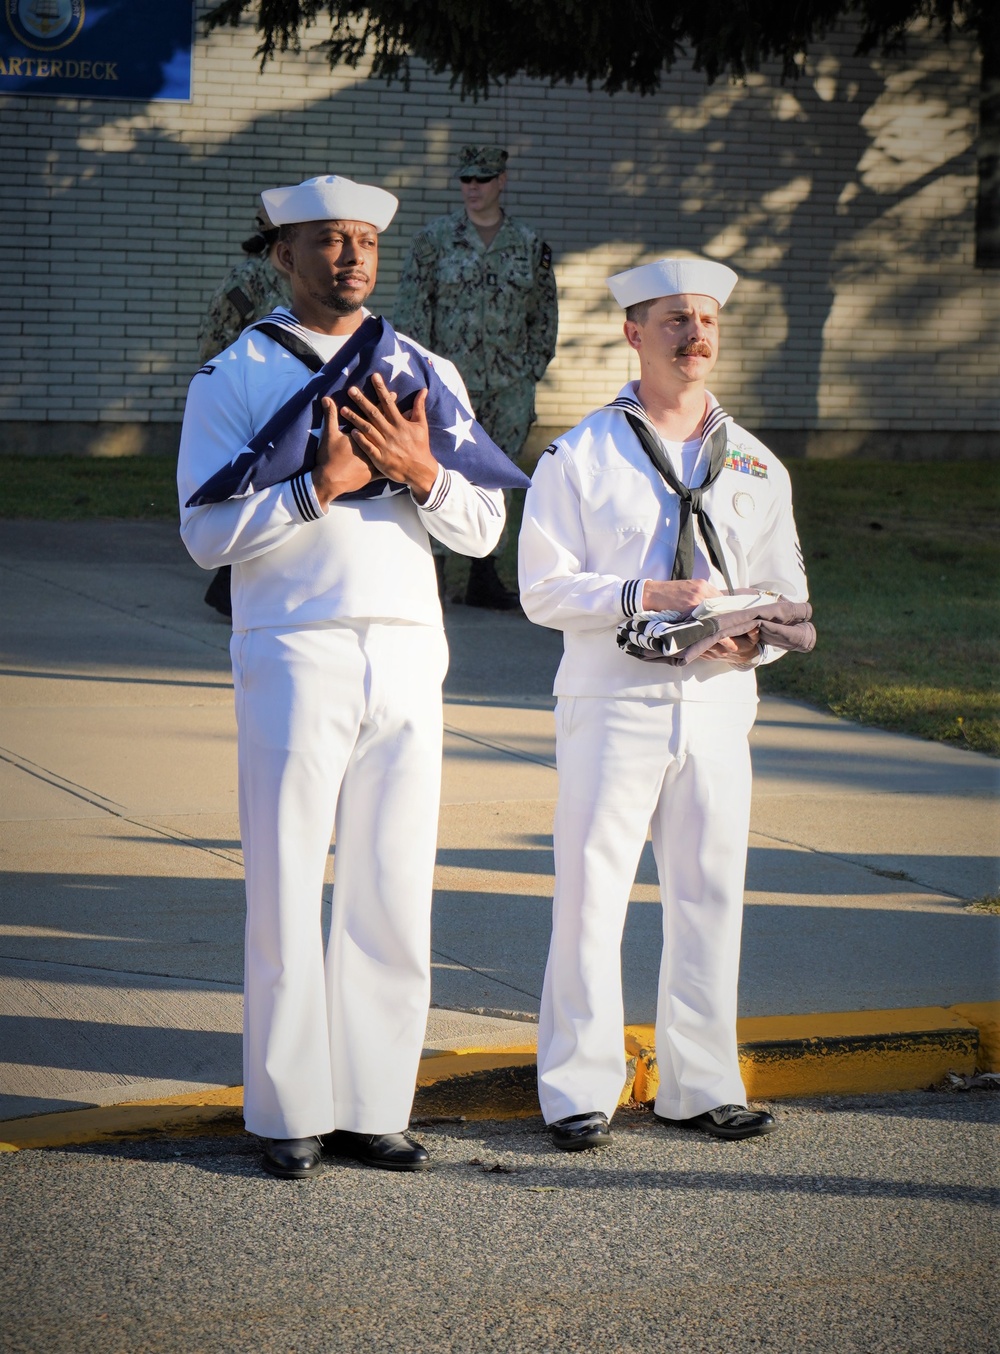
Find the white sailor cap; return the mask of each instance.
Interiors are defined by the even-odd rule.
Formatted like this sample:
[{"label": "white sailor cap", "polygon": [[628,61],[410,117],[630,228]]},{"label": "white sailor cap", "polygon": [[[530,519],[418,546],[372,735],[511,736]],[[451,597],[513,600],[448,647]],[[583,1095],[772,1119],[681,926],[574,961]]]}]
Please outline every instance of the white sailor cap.
[{"label": "white sailor cap", "polygon": [[727,301],[738,279],[737,273],[726,265],[702,258],[669,257],[636,267],[607,278],[607,284],[615,299],[623,309],[642,302],[679,294],[705,295],[715,299],[721,308]]},{"label": "white sailor cap", "polygon": [[359,221],[372,225],[378,233],[384,231],[391,221],[398,206],[398,199],[390,193],[376,186],[357,183],[343,176],[327,175],[314,177],[294,186],[274,188],[261,192],[260,197],[268,216],[275,226],[325,220]]}]

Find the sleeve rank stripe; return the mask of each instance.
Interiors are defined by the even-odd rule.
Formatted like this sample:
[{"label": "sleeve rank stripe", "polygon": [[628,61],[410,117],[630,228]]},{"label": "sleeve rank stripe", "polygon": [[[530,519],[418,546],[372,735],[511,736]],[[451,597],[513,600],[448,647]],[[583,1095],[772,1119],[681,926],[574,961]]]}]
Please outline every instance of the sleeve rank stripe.
[{"label": "sleeve rank stripe", "polygon": [[639,608],[637,594],[642,580],[626,580],[622,586],[621,599],[621,607],[623,614],[627,617],[633,616]]},{"label": "sleeve rank stripe", "polygon": [[451,486],[451,478],[450,473],[447,469],[443,469],[438,491],[422,506],[425,511],[436,511],[443,503],[447,497]]},{"label": "sleeve rank stripe", "polygon": [[480,486],[474,486],[476,493],[482,500],[491,514],[496,517],[500,516],[500,511],[496,505],[486,492]]},{"label": "sleeve rank stripe", "polygon": [[290,480],[293,497],[303,521],[317,521],[321,515],[314,505],[305,480],[308,472],[304,472]]}]

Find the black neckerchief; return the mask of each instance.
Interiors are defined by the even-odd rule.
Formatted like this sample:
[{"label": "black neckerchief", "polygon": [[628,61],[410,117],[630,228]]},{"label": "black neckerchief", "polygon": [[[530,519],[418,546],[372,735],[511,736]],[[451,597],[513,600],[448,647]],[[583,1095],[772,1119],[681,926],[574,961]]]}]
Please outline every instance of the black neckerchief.
[{"label": "black neckerchief", "polygon": [[684,485],[677,477],[669,455],[658,434],[636,401],[614,401],[610,407],[622,409],[629,424],[646,453],[668,486],[680,499],[678,539],[670,580],[690,579],[693,575],[695,550],[694,525],[696,518],[711,562],[724,578],[728,592],[732,594],[734,590],[716,530],[704,506],[704,495],[724,469],[728,444],[728,435],[721,409],[717,407],[709,414],[709,431],[704,435],[710,442],[709,469],[701,485],[694,487]]},{"label": "black neckerchief", "polygon": [[268,320],[263,320],[250,327],[263,333],[300,360],[314,374],[320,371],[324,364],[323,359],[310,344],[289,328]]}]

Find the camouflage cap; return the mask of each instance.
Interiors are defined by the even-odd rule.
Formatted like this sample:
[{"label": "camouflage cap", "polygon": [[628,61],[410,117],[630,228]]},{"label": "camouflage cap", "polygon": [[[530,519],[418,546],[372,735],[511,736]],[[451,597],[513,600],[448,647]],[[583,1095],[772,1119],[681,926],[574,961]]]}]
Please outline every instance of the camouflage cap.
[{"label": "camouflage cap", "polygon": [[241,243],[241,249],[250,256],[256,256],[265,254],[277,239],[279,234],[278,228],[273,227],[264,209],[259,209],[256,214],[254,220],[255,233]]},{"label": "camouflage cap", "polygon": [[466,145],[459,153],[456,177],[476,177],[491,178],[505,172],[508,155],[507,149],[494,145],[480,146]]}]

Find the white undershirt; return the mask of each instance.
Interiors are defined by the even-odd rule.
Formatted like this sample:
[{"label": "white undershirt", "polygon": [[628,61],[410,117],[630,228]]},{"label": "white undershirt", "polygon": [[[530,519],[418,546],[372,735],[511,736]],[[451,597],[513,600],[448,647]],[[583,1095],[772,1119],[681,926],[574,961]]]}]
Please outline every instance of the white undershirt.
[{"label": "white undershirt", "polygon": [[668,440],[661,437],[661,441],[668,452],[676,474],[681,482],[685,485],[690,486],[699,460],[699,453],[702,443],[701,437],[683,441],[684,442]]},{"label": "white undershirt", "polygon": [[[287,306],[277,306],[274,313],[285,316],[296,324],[302,336],[306,338],[310,345],[316,352],[324,363],[328,362],[353,335],[352,333],[336,334],[327,334],[307,328],[293,314]],[[371,312],[363,307],[360,312],[362,319],[370,318]]]},{"label": "white undershirt", "polygon": [[329,362],[330,358],[344,346],[353,334],[323,334],[315,332],[315,329],[309,329],[309,340],[311,345],[321,356],[324,362]]},{"label": "white undershirt", "polygon": [[308,334],[308,341],[315,350],[324,363],[329,362],[332,358],[345,344],[353,335],[349,333],[345,334],[328,335],[309,329]]}]

